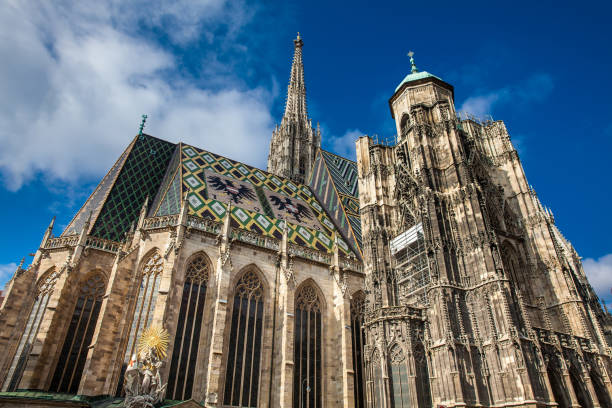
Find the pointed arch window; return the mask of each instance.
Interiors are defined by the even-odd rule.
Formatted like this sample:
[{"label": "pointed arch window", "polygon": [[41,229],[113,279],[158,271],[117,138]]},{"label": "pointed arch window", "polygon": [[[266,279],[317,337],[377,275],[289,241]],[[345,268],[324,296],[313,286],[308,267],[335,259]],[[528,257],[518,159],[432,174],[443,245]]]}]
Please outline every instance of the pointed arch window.
[{"label": "pointed arch window", "polygon": [[123,360],[123,364],[117,394],[120,395],[123,388],[123,377],[128,364],[133,354],[136,353],[136,346],[138,338],[143,330],[151,325],[153,317],[153,313],[156,302],[161,276],[163,269],[163,260],[159,253],[156,252],[149,257],[142,267],[140,282],[136,298],[136,303],[129,332],[128,340]]},{"label": "pointed arch window", "polygon": [[51,295],[58,278],[59,273],[53,268],[39,284],[34,304],[28,317],[26,325],[9,369],[3,389],[5,391],[13,391],[17,388],[23,374],[30,352],[35,341]]},{"label": "pointed arch window", "polygon": [[407,365],[407,361],[404,353],[401,347],[396,343],[390,350],[391,379],[393,396],[393,406],[399,408],[410,408],[410,399],[408,378]]},{"label": "pointed arch window", "polygon": [[402,116],[400,123],[401,136],[405,138],[408,134],[408,131],[411,124],[410,122],[410,118],[408,114],[404,113]]},{"label": "pointed arch window", "polygon": [[365,343],[365,334],[362,328],[365,298],[363,292],[357,292],[352,298],[350,307],[351,317],[352,343],[353,369],[355,374],[354,379],[354,394],[355,408],[365,408],[364,385],[364,379],[363,346]]},{"label": "pointed arch window", "polygon": [[295,314],[294,341],[294,383],[293,404],[294,408],[322,408],[322,363],[321,358],[322,344],[321,302],[315,288],[311,285],[305,285],[298,293],[296,297]]},{"label": "pointed arch window", "polygon": [[384,403],[385,398],[384,385],[382,377],[382,373],[381,358],[379,353],[376,348],[372,354],[370,368],[370,378],[371,390],[372,406],[375,408],[383,408],[385,404]]},{"label": "pointed arch window", "polygon": [[80,292],[64,342],[52,381],[50,390],[56,392],[77,393],[88,351],[88,347],[91,343],[93,336],[106,287],[105,279],[99,274],[94,274],[82,284]]},{"label": "pointed arch window", "polygon": [[260,279],[255,271],[251,270],[244,274],[238,282],[235,290],[226,373],[224,396],[224,405],[234,407],[257,407],[258,400],[261,348],[263,329],[263,287]]},{"label": "pointed arch window", "polygon": [[173,350],[168,382],[167,397],[173,400],[186,400],[191,398],[196,365],[207,285],[209,279],[210,265],[209,258],[202,253],[195,256],[186,269],[186,274]]}]

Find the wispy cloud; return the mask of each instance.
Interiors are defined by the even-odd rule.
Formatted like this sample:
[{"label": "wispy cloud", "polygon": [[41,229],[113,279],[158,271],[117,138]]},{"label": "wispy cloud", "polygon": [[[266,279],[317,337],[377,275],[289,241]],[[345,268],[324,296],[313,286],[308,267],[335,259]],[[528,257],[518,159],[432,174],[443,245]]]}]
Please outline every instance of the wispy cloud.
[{"label": "wispy cloud", "polygon": [[0,290],[3,290],[4,287],[13,275],[16,270],[18,264],[14,263],[9,263],[7,264],[0,264]]},{"label": "wispy cloud", "polygon": [[337,137],[331,137],[331,150],[336,154],[354,161],[356,161],[356,153],[355,144],[357,139],[366,134],[358,129],[350,129],[345,132],[344,135]]},{"label": "wispy cloud", "polygon": [[536,74],[528,78],[513,85],[499,89],[479,92],[467,98],[462,104],[459,110],[463,112],[469,113],[477,117],[483,117],[494,114],[495,106],[511,103],[521,106],[528,103],[539,102],[548,97],[554,88],[554,83],[552,77],[548,74]]},{"label": "wispy cloud", "polygon": [[[4,185],[14,191],[34,177],[41,175],[49,180],[72,183],[95,179],[105,172],[136,132],[140,114],[149,113],[148,132],[169,140],[192,143],[255,165],[263,165],[273,122],[270,111],[273,96],[264,86],[249,87],[230,74],[231,70],[220,53],[233,47],[231,52],[238,53],[240,45],[233,41],[251,17],[251,9],[238,0],[173,1],[165,0],[126,2],[115,0],[72,2],[22,2],[9,0],[0,10],[0,23],[3,32],[0,44],[0,91],[4,97],[0,99],[0,171]],[[141,32],[144,26],[177,47],[204,42],[201,61],[202,77],[197,80],[185,72],[182,63],[169,47],[164,48]]]},{"label": "wispy cloud", "polygon": [[583,260],[583,266],[590,283],[597,294],[600,298],[605,300],[608,302],[612,301],[612,254],[608,254],[597,259],[587,258]]}]

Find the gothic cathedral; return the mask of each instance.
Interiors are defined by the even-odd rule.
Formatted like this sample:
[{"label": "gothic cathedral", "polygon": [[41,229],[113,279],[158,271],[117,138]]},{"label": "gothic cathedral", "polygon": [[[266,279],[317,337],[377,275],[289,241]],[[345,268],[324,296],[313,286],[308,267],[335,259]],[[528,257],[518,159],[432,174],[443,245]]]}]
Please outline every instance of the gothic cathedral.
[{"label": "gothic cathedral", "polygon": [[0,310],[0,406],[15,407],[192,407],[343,408],[472,407],[612,407],[612,322],[588,282],[576,251],[556,227],[553,213],[542,205],[529,183],[503,122],[461,118],[455,110],[453,86],[413,65],[388,102],[398,135],[391,144],[363,136],[356,141],[357,163],[322,149],[320,128],[313,128],[307,112],[301,37],[297,35],[284,115],[272,134],[267,172],[189,144],[171,143],[139,131],[65,229],[56,237],[52,220],[29,267],[19,266],[8,284]]}]

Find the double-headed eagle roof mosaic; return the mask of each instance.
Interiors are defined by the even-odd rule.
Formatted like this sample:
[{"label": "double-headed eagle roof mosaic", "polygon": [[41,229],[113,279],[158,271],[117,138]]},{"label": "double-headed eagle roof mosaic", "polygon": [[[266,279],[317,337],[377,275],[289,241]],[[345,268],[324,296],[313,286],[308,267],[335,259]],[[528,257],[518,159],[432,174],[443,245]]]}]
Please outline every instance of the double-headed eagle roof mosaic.
[{"label": "double-headed eagle roof mosaic", "polygon": [[355,163],[320,150],[308,185],[303,185],[199,148],[181,143],[173,144],[145,134],[137,136],[104,178],[62,234],[72,235],[80,232],[87,218],[91,217],[90,234],[119,242],[138,217],[139,211],[147,197],[154,198],[149,206],[148,217],[178,214],[186,198],[190,215],[222,221],[230,208],[232,227],[244,229],[264,235],[280,238],[286,221],[289,242],[326,252],[332,252],[336,239],[341,252],[361,256],[359,212],[357,185],[357,172]]}]

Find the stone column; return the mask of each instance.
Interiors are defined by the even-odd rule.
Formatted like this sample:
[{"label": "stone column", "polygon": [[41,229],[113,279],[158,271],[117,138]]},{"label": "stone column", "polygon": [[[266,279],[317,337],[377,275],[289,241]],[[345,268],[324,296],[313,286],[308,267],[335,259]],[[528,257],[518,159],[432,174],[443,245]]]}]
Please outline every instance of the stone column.
[{"label": "stone column", "polygon": [[341,406],[347,408],[354,407],[355,403],[354,398],[354,389],[355,373],[353,369],[352,348],[352,338],[350,308],[350,301],[346,294],[347,290],[346,277],[341,269],[339,265],[339,255],[337,241],[334,247],[333,264],[330,268],[335,281],[334,288],[334,311],[336,319],[339,324],[340,330],[339,336],[340,364],[342,379],[342,386],[341,390],[342,400]]},{"label": "stone column", "polygon": [[230,225],[231,217],[231,205],[228,206],[220,237],[219,250],[219,255],[215,269],[215,275],[211,282],[213,304],[210,337],[211,341],[210,345],[207,371],[206,386],[206,392],[205,407],[216,407],[222,405],[223,393],[221,381],[224,339],[227,323],[228,303],[230,276],[232,268],[230,256],[230,245],[231,229]]},{"label": "stone column", "polygon": [[271,406],[277,406],[283,408],[291,408],[293,405],[293,381],[294,359],[294,324],[295,302],[294,298],[295,294],[295,279],[293,271],[293,261],[288,254],[288,231],[285,223],[283,231],[283,236],[279,256],[279,263],[280,273],[278,285],[278,326],[276,329],[278,336],[278,351],[279,359],[277,367],[271,367],[276,372],[275,377],[278,381],[277,385],[279,386],[278,396],[272,395],[271,402]]}]

